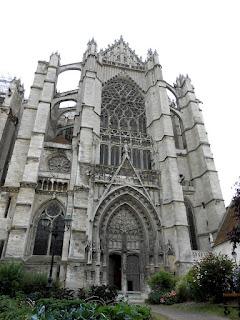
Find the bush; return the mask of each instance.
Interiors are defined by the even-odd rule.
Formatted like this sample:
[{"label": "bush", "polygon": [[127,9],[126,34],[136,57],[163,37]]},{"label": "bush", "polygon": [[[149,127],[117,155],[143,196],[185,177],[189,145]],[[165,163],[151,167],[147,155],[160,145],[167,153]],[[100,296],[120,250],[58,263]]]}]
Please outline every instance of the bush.
[{"label": "bush", "polygon": [[30,319],[30,317],[33,311],[31,306],[22,300],[22,298],[11,299],[9,296],[0,296],[0,320],[21,320]]},{"label": "bush", "polygon": [[174,275],[168,272],[164,271],[159,271],[161,272],[156,273],[149,278],[148,283],[151,289],[151,291],[148,296],[148,302],[154,304],[161,304],[159,303],[168,304],[172,304],[176,302],[176,292],[173,290],[176,282]]},{"label": "bush", "polygon": [[27,272],[25,272],[23,276],[22,283],[22,291],[26,294],[27,294],[35,292],[42,292],[46,290],[47,282],[48,284],[47,276],[45,273]]},{"label": "bush", "polygon": [[160,271],[151,276],[148,282],[149,285],[152,290],[169,290],[173,289],[176,281],[175,280],[174,275],[168,272],[161,270],[163,271]]},{"label": "bush", "polygon": [[188,274],[180,278],[176,284],[176,292],[178,300],[178,302],[184,302],[190,300],[191,300],[192,296],[192,292],[189,280],[189,276]]},{"label": "bush", "polygon": [[23,264],[19,262],[3,262],[1,263],[0,264],[0,294],[7,295],[11,296],[11,297],[15,296],[15,292],[21,291],[22,287],[22,280],[24,275],[24,271]]},{"label": "bush", "polygon": [[232,277],[234,265],[233,261],[226,256],[221,254],[217,255],[210,253],[205,257],[193,266],[189,273],[189,282],[193,293],[196,300],[212,300],[215,302],[221,301],[223,292],[231,290],[232,284]]}]

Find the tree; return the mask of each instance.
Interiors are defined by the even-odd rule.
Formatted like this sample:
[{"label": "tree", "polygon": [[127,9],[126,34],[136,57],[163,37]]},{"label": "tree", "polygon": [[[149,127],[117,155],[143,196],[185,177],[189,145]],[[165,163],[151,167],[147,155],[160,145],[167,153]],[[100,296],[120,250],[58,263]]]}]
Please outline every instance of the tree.
[{"label": "tree", "polygon": [[240,178],[239,181],[235,184],[236,188],[235,194],[231,203],[231,208],[233,208],[236,221],[236,226],[233,227],[233,228],[228,234],[230,242],[233,244],[233,254],[235,254],[235,249],[236,249],[238,244],[240,244]]}]

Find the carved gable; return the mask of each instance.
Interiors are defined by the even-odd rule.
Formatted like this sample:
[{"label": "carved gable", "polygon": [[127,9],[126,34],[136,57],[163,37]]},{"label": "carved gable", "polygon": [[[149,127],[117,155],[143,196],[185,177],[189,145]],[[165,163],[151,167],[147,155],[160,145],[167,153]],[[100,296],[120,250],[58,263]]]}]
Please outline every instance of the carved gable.
[{"label": "carved gable", "polygon": [[101,51],[103,58],[103,63],[105,59],[106,61],[104,62],[113,62],[125,64],[133,66],[144,66],[144,64],[141,59],[136,54],[123,39],[124,38],[120,37],[120,40],[116,41],[115,42],[112,46],[109,46],[109,48],[102,52]]}]

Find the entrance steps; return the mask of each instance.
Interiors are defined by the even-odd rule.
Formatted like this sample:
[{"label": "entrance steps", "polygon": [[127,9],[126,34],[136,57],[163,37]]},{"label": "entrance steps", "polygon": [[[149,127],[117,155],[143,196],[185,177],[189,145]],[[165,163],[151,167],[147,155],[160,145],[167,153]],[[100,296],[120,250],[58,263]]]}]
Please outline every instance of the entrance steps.
[{"label": "entrance steps", "polygon": [[132,304],[140,304],[144,303],[145,299],[147,299],[147,294],[143,292],[135,291],[129,291],[124,294],[121,292],[119,292],[118,299],[120,299],[122,298]]}]

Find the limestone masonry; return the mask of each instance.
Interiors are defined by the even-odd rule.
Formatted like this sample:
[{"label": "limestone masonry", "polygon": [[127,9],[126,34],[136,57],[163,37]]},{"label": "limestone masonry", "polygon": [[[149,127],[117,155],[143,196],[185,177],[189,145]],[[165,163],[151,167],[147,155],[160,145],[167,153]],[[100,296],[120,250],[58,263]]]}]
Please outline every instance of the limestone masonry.
[{"label": "limestone masonry", "polygon": [[[211,239],[214,239],[225,209],[217,173],[204,124],[200,105],[189,77],[180,75],[173,86],[164,80],[157,53],[149,50],[146,61],[142,61],[122,38],[104,50],[97,51],[96,41],[90,40],[81,62],[61,66],[59,53],[52,54],[49,62],[39,61],[28,100],[24,100],[22,84],[14,78],[0,97],[0,176],[1,186],[0,209],[0,249],[1,259],[18,259],[23,261],[28,269],[48,272],[53,251],[55,256],[54,277],[58,277],[65,286],[74,288],[96,284],[114,284],[123,292],[139,291],[144,292],[147,288],[146,280],[148,276],[162,268],[178,273],[183,273],[193,261],[211,249]],[[58,75],[64,76],[69,70],[79,70],[79,89],[64,92],[57,92]],[[64,219],[67,215],[72,217],[71,228],[64,231]],[[55,238],[47,225],[46,221],[59,233]]]}]

